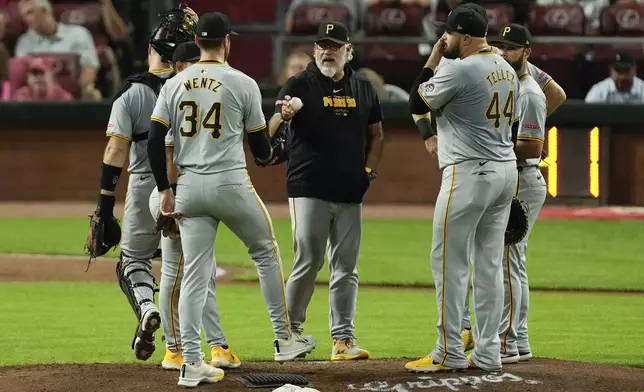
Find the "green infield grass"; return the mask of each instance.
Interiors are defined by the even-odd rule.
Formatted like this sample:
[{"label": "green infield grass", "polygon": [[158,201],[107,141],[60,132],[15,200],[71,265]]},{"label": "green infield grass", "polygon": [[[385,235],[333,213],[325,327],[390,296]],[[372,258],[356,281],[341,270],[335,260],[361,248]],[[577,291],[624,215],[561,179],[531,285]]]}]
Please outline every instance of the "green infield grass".
[{"label": "green infield grass", "polygon": [[[644,259],[640,256],[644,250],[644,223],[636,221],[582,221],[542,220],[537,222],[530,239],[528,254],[528,264],[531,288],[587,290],[615,290],[644,291]],[[365,220],[364,225],[359,268],[361,283],[404,285],[432,285],[432,280],[429,257],[432,232],[431,221],[405,220]],[[81,255],[88,230],[88,220],[75,218],[2,218],[0,222],[0,253],[25,253]],[[247,274],[237,279],[257,279],[253,264],[243,245],[225,226],[221,225],[216,244],[217,263],[222,266],[241,266],[250,268]],[[286,274],[290,273],[293,257],[290,221],[276,218],[274,224]],[[321,282],[328,282],[328,268],[324,267],[319,276]],[[117,256],[116,251],[107,256]]]},{"label": "green infield grass", "polygon": [[[105,283],[17,283],[0,285],[0,298],[11,299],[0,301],[0,312],[3,320],[0,341],[3,350],[0,365],[51,363],[140,363],[135,359],[130,346],[136,323],[133,313],[117,285]],[[638,345],[644,309],[644,296],[582,293],[533,293],[531,300],[530,327],[532,348],[536,356],[637,366],[644,366],[644,359]],[[370,351],[373,357],[422,357],[433,348],[436,338],[436,310],[434,293],[430,290],[414,290],[362,288],[359,295],[356,325],[359,344]],[[242,360],[272,359],[272,335],[270,325],[259,287],[255,285],[218,285],[218,296],[223,328],[231,345]],[[327,287],[319,287],[315,294],[308,312],[306,332],[317,336],[319,344],[310,359],[328,359],[331,346],[328,329]],[[164,350],[160,332],[157,336],[157,350],[149,362],[159,364]]]}]

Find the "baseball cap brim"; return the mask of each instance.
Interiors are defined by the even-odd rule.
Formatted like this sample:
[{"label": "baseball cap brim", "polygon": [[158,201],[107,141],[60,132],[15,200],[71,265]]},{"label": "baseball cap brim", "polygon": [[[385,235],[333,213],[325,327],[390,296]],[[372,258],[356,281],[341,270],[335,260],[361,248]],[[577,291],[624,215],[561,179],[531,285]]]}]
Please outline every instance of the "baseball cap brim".
[{"label": "baseball cap brim", "polygon": [[492,45],[497,44],[502,44],[513,47],[520,48],[522,48],[526,45],[521,45],[515,42],[510,41],[501,37],[493,37],[489,39],[488,38],[488,43]]},{"label": "baseball cap brim", "polygon": [[342,40],[330,37],[325,37],[314,41],[317,43],[323,42],[327,41],[332,42],[343,45],[349,43]]},{"label": "baseball cap brim", "polygon": [[447,24],[446,22],[441,22],[435,21],[433,22],[432,22],[434,26],[444,30],[445,31],[450,32],[454,32],[462,34],[454,29],[450,28]]}]

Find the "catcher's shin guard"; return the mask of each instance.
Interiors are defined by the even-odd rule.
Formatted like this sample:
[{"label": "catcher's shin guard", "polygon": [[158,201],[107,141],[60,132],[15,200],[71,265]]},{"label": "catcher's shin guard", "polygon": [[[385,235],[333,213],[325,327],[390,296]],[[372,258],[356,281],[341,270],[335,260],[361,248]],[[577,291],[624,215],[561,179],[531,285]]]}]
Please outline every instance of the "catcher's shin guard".
[{"label": "catcher's shin guard", "polygon": [[[125,255],[121,252],[120,260],[117,264],[116,269],[116,273],[119,284],[122,291],[128,300],[137,318],[137,321],[140,321],[142,316],[141,311],[141,306],[146,303],[154,303],[154,293],[159,291],[154,287],[156,283],[151,271],[146,268],[136,268],[129,270],[126,274],[126,264],[123,258]],[[143,298],[138,301],[135,289],[140,287],[146,287],[152,291],[152,296],[149,298]],[[149,276],[152,283],[144,282],[134,282],[130,279],[133,274],[138,272],[143,272]]]}]

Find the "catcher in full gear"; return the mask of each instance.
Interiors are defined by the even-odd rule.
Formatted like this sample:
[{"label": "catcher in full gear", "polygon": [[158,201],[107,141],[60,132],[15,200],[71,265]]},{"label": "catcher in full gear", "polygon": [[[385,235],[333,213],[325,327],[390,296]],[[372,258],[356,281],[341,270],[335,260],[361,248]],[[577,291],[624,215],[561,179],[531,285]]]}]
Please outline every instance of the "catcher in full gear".
[{"label": "catcher in full gear", "polygon": [[[161,325],[160,313],[154,302],[155,280],[152,271],[151,259],[157,254],[161,233],[156,230],[156,220],[151,216],[148,205],[149,198],[156,185],[147,159],[147,142],[150,120],[159,91],[166,80],[174,75],[172,64],[173,53],[178,44],[194,40],[197,16],[191,9],[182,6],[159,15],[162,19],[150,36],[148,50],[148,71],[133,75],[126,79],[123,86],[114,98],[106,134],[109,139],[105,150],[101,169],[100,192],[97,208],[92,215],[86,247],[90,259],[103,255],[122,240],[120,260],[116,268],[117,280],[135,313],[138,323],[132,344],[137,360],[148,360],[155,350],[155,332]],[[123,221],[123,233],[113,213],[115,202],[115,191],[129,152],[129,179]]]}]

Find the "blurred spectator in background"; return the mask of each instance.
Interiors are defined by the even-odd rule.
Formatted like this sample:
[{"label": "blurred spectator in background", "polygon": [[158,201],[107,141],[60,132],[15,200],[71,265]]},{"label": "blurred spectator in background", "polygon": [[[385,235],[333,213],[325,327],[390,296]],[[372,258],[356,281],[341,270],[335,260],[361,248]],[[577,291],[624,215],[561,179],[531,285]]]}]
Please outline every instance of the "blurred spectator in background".
[{"label": "blurred spectator in background", "polygon": [[127,40],[131,31],[128,25],[119,14],[113,4],[113,0],[100,0],[102,11],[102,17],[105,28],[110,40],[115,41],[120,41]]},{"label": "blurred spectator in background", "polygon": [[610,69],[610,76],[604,80],[599,82],[592,87],[586,96],[585,103],[634,103],[639,104],[644,103],[644,81],[636,76],[636,65],[632,56],[628,53],[620,53],[615,54],[615,59]]},{"label": "blurred spectator in background", "polygon": [[386,84],[382,76],[375,71],[369,68],[364,67],[357,70],[357,73],[362,75],[370,81],[375,90],[379,100],[382,101],[388,101],[407,102],[409,99],[409,95],[407,91],[397,86],[389,84]]},{"label": "blurred spectator in background", "polygon": [[0,9],[0,82],[8,79],[9,60],[11,56],[5,45],[2,41],[5,35],[8,20],[8,16],[4,11]]},{"label": "blurred spectator in background", "polygon": [[28,29],[18,39],[15,51],[15,56],[23,56],[31,54],[58,53],[75,53],[79,58],[81,69],[79,84],[82,99],[92,99],[95,95],[100,93],[95,86],[97,74],[100,65],[93,38],[89,31],[83,26],[60,23],[55,20],[51,3],[47,0],[20,0],[20,13]]},{"label": "blurred spectator in background", "polygon": [[[536,5],[545,6],[567,4],[572,4],[570,5],[578,4],[583,8],[586,21],[586,30],[589,32],[595,32],[599,30],[600,24],[601,14],[604,8],[614,3],[622,2],[625,0],[535,0]],[[632,0],[626,0],[627,2]]]},{"label": "blurred spectator in background", "polygon": [[293,51],[286,57],[282,71],[277,80],[277,85],[281,88],[285,84],[288,79],[297,74],[305,70],[308,65],[313,59],[312,55],[308,53],[301,51]]},{"label": "blurred spectator in background", "polygon": [[[363,23],[368,3],[369,0],[292,0],[286,13],[285,28],[285,32],[292,32],[294,24],[294,15],[297,8],[308,4],[313,5],[343,5],[347,10],[349,18],[347,24],[354,37],[356,32],[359,30]],[[308,15],[309,23],[315,27],[324,20],[339,19],[338,17],[324,14],[318,15]]]},{"label": "blurred spectator in background", "polygon": [[[441,14],[445,16],[452,10],[465,1],[461,0],[435,0],[432,1],[426,14],[423,20],[423,32],[424,36],[428,41],[433,42],[437,41],[439,37],[436,28],[432,22],[437,21],[437,15]],[[431,50],[431,46],[428,44],[421,44],[419,47],[419,52],[423,55],[428,55]]]},{"label": "blurred spectator in background", "polygon": [[54,77],[53,72],[53,62],[45,58],[35,57],[28,66],[27,73],[27,85],[22,87],[15,91],[13,99],[21,101],[67,101],[75,99],[71,93],[59,86]]}]

